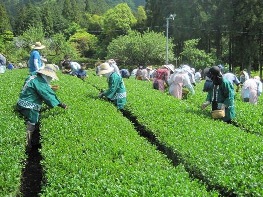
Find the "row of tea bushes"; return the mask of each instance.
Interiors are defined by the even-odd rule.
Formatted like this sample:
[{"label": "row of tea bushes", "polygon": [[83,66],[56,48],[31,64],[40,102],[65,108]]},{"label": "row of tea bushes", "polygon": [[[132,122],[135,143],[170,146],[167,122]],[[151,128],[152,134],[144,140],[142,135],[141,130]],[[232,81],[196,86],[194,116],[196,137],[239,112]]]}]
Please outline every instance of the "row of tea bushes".
[{"label": "row of tea bushes", "polygon": [[[254,133],[259,135],[263,136],[263,102],[259,102],[259,104],[257,105],[253,105],[249,103],[245,103],[237,100],[236,105],[237,114],[236,121],[238,125],[242,128],[243,128],[248,132]],[[262,100],[263,95],[259,98]]]},{"label": "row of tea bushes", "polygon": [[65,111],[59,108],[49,110],[44,113],[42,117],[41,128],[41,140],[42,146],[41,153],[43,157],[42,163],[45,171],[46,182],[42,189],[42,196],[218,196],[218,192],[207,192],[206,187],[195,180],[192,180],[182,165],[174,167],[169,160],[145,139],[139,136],[132,125],[112,104],[97,98],[98,94],[98,90],[88,83],[67,75],[60,75],[60,81],[58,82],[60,89],[57,93],[60,99],[68,105],[68,109]]},{"label": "row of tea bushes", "polygon": [[[90,187],[97,187],[98,194],[126,194],[133,196],[145,194],[149,191],[162,190],[166,183],[157,172],[150,171],[140,179],[139,173],[152,168],[159,169],[155,159],[158,158],[158,164],[164,162],[165,169],[172,176],[164,175],[165,179],[177,177],[172,186],[168,184],[167,194],[178,194],[182,191],[182,196],[195,196],[205,189],[194,181],[182,187],[181,182],[189,182],[188,174],[184,170],[181,165],[175,168],[159,155],[144,147],[151,147],[148,143],[142,145],[141,139],[137,135],[136,143],[130,140],[130,132],[135,133],[129,129],[128,122],[119,130],[119,126],[126,122],[118,112],[112,113],[116,108],[104,101],[95,99],[98,93],[92,86],[103,88],[107,87],[106,79],[92,76],[85,82],[73,77],[61,75],[60,85],[62,89],[57,92],[64,102],[69,105],[69,110],[65,111],[61,108],[53,109],[43,114],[43,136],[42,143],[47,145],[43,148],[44,161],[41,162],[46,165],[47,184],[43,189],[43,196],[62,194],[72,195],[94,193],[83,189],[87,184],[85,178],[80,184],[76,184],[77,180],[89,175],[93,175]],[[152,130],[161,142],[172,148],[180,157],[183,164],[192,171],[197,171],[213,185],[221,187],[240,196],[262,196],[262,160],[262,137],[246,134],[238,129],[220,122],[211,120],[208,111],[201,111],[199,101],[188,103],[191,99],[204,97],[194,96],[185,101],[177,101],[171,97],[160,93],[152,89],[151,83],[146,83],[139,81],[125,80],[128,91],[128,109],[137,116],[139,121]],[[13,112],[13,106],[16,102],[22,85],[27,74],[27,70],[15,70],[0,76],[4,84],[0,89],[7,94],[0,94],[1,132],[0,156],[1,161],[0,196],[15,196],[19,191],[21,173],[25,158],[25,127],[22,120]],[[137,153],[137,150],[153,154],[150,159],[155,158],[147,169],[137,165],[144,170],[133,169],[138,160],[144,162],[148,155],[141,156],[141,152]],[[121,143],[117,148],[112,148],[112,143],[118,141],[126,129],[125,144]],[[103,154],[110,150],[105,164],[103,155],[98,155],[101,149]],[[128,172],[119,170],[116,177],[114,169],[119,166],[121,162],[121,167],[116,169],[128,169]],[[136,189],[124,187],[131,183],[135,181]],[[117,164],[109,171],[106,164]],[[127,159],[128,155],[134,155],[130,152],[136,152],[132,159]],[[112,120],[118,120],[115,125],[111,129]],[[83,169],[93,169],[87,175]],[[86,168],[81,166],[88,163],[92,164]],[[211,192],[206,195],[216,196],[216,193]],[[170,172],[170,168],[176,172],[175,176]],[[145,180],[153,180],[153,186]],[[71,131],[78,131],[75,135],[71,135]],[[101,165],[97,168],[96,158]],[[90,160],[84,160],[91,154]],[[131,175],[130,175],[131,171],[139,172]],[[114,182],[108,188],[108,182]],[[118,188],[125,188],[117,193]],[[60,143],[59,138],[66,139]],[[114,135],[117,129],[119,136]],[[108,171],[111,178],[106,177]],[[65,178],[72,172],[69,179]],[[85,143],[89,138],[91,143]],[[102,135],[94,137],[97,133]],[[143,165],[149,164],[148,160]],[[105,126],[99,126],[104,122]],[[152,177],[150,173],[157,175]],[[118,184],[113,184],[117,180]]]},{"label": "row of tea bushes", "polygon": [[18,70],[16,71],[8,71],[5,73],[0,75],[1,86],[0,87],[0,131],[1,135],[0,140],[0,196],[15,196],[19,193],[20,187],[20,182],[22,169],[26,158],[25,151],[25,128],[24,121],[15,113],[13,108],[18,98],[19,93],[22,87],[26,74],[27,73],[23,71]]},{"label": "row of tea bushes", "polygon": [[[235,123],[241,128],[248,132],[258,134],[263,136],[263,95],[259,96],[259,101],[257,105],[249,104],[251,103],[246,103],[241,100],[241,91],[237,92],[235,92],[235,106],[236,114]],[[196,93],[194,96],[190,96],[188,100],[186,100],[186,102],[195,106],[201,106],[201,104],[205,101],[207,93],[202,92],[204,82],[197,84],[196,88],[195,86]],[[211,107],[207,107],[203,114],[206,116],[211,116],[208,111],[211,111]]]},{"label": "row of tea bushes", "polygon": [[[182,101],[152,89],[151,83],[130,79],[125,81],[128,93],[128,103],[127,108],[132,114],[136,116],[139,122],[147,127],[158,139],[162,143],[166,144],[166,146],[173,149],[175,153],[179,155],[183,164],[198,176],[203,177],[212,185],[216,188],[222,188],[223,192],[240,196],[263,196],[263,175],[262,171],[263,161],[263,138],[246,132],[232,125],[227,124],[220,121],[214,121],[209,116],[205,116],[199,105],[194,106],[192,102]],[[89,79],[91,84],[95,84],[100,88],[104,86],[102,78],[96,77],[92,77]]]}]

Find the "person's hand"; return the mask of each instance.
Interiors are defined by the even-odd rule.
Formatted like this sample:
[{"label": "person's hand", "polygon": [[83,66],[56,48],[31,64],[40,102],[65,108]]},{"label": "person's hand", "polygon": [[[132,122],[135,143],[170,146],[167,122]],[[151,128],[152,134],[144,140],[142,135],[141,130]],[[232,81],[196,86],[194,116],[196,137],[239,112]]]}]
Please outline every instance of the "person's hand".
[{"label": "person's hand", "polygon": [[104,97],[103,96],[103,93],[101,91],[98,96],[100,98]]},{"label": "person's hand", "polygon": [[236,89],[236,92],[239,92],[240,85],[238,85]]},{"label": "person's hand", "polygon": [[225,110],[226,107],[223,103],[221,106],[221,110]]},{"label": "person's hand", "polygon": [[203,110],[211,103],[208,101],[206,102],[201,105],[201,109]]},{"label": "person's hand", "polygon": [[67,109],[67,105],[63,103],[60,103],[58,106],[64,109]]}]

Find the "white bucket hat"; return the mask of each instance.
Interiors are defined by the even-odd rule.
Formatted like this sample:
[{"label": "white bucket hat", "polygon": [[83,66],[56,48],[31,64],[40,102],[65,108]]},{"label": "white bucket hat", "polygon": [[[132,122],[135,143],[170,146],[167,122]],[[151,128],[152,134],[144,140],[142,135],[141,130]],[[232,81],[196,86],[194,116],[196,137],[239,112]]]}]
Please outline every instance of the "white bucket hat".
[{"label": "white bucket hat", "polygon": [[178,73],[183,74],[181,73],[186,73],[186,71],[180,68],[176,68],[174,71],[174,73]]},{"label": "white bucket hat", "polygon": [[52,80],[58,80],[58,78],[56,74],[56,71],[53,65],[51,64],[46,65],[43,69],[41,69],[36,72],[47,76],[48,76],[52,78]]},{"label": "white bucket hat", "polygon": [[114,71],[114,68],[109,65],[109,63],[105,63],[107,62],[103,63],[99,66],[100,71],[97,73],[100,75],[106,74]]},{"label": "white bucket hat", "polygon": [[152,70],[152,66],[147,66],[146,69],[151,70]]},{"label": "white bucket hat", "polygon": [[174,71],[174,65],[170,64],[166,65],[163,66],[168,69],[170,69],[173,73]]},{"label": "white bucket hat", "polygon": [[42,45],[41,42],[37,42],[33,45],[32,46],[31,48],[34,49],[44,49],[45,47],[45,45]]}]

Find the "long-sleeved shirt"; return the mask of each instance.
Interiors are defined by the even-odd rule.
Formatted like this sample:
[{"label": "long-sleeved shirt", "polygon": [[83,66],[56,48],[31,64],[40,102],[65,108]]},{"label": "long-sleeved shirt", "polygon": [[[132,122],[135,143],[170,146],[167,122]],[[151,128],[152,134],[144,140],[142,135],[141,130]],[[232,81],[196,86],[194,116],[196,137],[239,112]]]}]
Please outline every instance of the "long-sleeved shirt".
[{"label": "long-sleeved shirt", "polygon": [[186,72],[184,73],[176,73],[172,74],[170,78],[168,79],[169,89],[169,93],[175,97],[181,99],[182,99],[182,93],[183,87],[186,87],[193,95],[195,92],[192,85],[188,74]]},{"label": "long-sleeved shirt", "polygon": [[[230,81],[226,80],[228,79],[223,78],[222,83],[220,84],[216,90],[216,100],[218,104],[223,104],[226,106],[225,111],[225,116],[223,119],[223,121],[229,121],[235,118],[235,112],[234,99],[234,95],[235,95],[233,86]],[[208,102],[212,103],[214,96],[214,91],[215,89],[213,88],[208,91],[208,95],[207,96],[206,101],[210,101]],[[212,110],[214,110],[213,108]]]},{"label": "long-sleeved shirt", "polygon": [[238,80],[237,76],[232,73],[228,73],[230,72],[226,73],[223,75],[224,78],[231,82],[232,85],[234,85],[234,84],[238,86],[240,83],[239,78]]},{"label": "long-sleeved shirt", "polygon": [[40,111],[43,102],[47,104],[48,106],[53,107],[57,106],[60,102],[57,97],[55,93],[51,88],[44,78],[41,75],[37,74],[36,75],[32,75],[27,78],[22,89],[18,102],[18,105],[24,108]]},{"label": "long-sleeved shirt", "polygon": [[112,72],[108,79],[108,90],[107,90],[101,94],[105,96],[109,99],[112,100],[116,104],[118,109],[123,109],[127,101],[126,100],[126,90],[122,77],[116,72]]},{"label": "long-sleeved shirt", "polygon": [[258,98],[262,93],[262,82],[259,80],[252,78],[250,78],[245,81],[242,87],[241,94],[242,99],[245,101],[245,99],[248,99],[249,102],[253,104],[257,104]]},{"label": "long-sleeved shirt", "polygon": [[40,69],[41,67],[42,69],[42,62],[40,54],[38,50],[35,49],[31,51],[29,60],[28,64],[29,62],[29,69],[30,73],[32,73]]}]

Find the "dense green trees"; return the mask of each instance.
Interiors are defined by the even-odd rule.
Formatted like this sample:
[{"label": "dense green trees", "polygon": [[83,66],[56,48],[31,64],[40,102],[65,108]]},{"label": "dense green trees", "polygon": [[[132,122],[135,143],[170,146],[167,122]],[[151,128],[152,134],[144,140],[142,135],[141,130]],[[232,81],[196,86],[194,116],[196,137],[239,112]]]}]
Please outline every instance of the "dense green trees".
[{"label": "dense green trees", "polygon": [[183,50],[180,55],[182,56],[182,61],[185,62],[186,62],[191,65],[195,65],[195,67],[203,69],[210,66],[215,64],[215,62],[216,58],[212,56],[214,55],[210,53],[207,53],[203,50],[198,49],[197,46],[200,40],[201,39],[191,39],[193,40],[188,40],[184,42],[184,46]]},{"label": "dense green trees", "polygon": [[76,32],[76,33],[69,38],[69,41],[74,47],[78,52],[81,57],[91,57],[96,53],[96,49],[98,44],[98,40],[96,36],[88,33],[84,30],[83,29]]},{"label": "dense green trees", "polygon": [[[51,49],[47,47],[45,52],[49,60],[57,61],[53,63],[59,63],[59,58],[63,57],[66,53],[76,60],[84,61],[83,58],[104,59],[107,54],[107,46],[112,40],[120,35],[124,35],[137,25],[137,17],[139,20],[138,27],[143,26],[146,18],[145,12],[142,6],[136,10],[135,3],[131,0],[127,0],[126,3],[120,3],[123,1],[107,1],[103,0],[97,1],[76,0],[72,1],[66,0],[59,0],[19,1],[12,1],[4,2],[9,11],[9,16],[3,7],[0,11],[1,15],[0,24],[2,29],[10,29],[18,39],[13,41],[20,44],[14,43],[19,48],[25,51],[19,56],[21,60],[28,59],[29,47],[37,41],[41,41],[46,45],[56,47]],[[0,34],[1,43],[5,34],[4,33],[3,30]],[[3,46],[2,53],[10,54]],[[7,25],[9,20],[12,21],[11,25]],[[15,57],[10,61],[18,61]],[[59,48],[58,43],[63,46]],[[13,7],[18,7],[15,11]],[[9,60],[12,57],[8,55]]]},{"label": "dense green trees", "polygon": [[[136,31],[130,31],[128,35],[121,36],[114,40],[109,44],[108,48],[107,58],[113,58],[117,59],[121,64],[128,65],[137,65],[160,64],[158,65],[164,64],[165,54],[165,50],[166,39],[162,33],[146,32],[140,33]],[[169,56],[169,60],[174,60],[174,56],[172,51],[173,47],[172,41],[170,39],[169,52],[170,50]]]},{"label": "dense green trees", "polygon": [[217,63],[229,63],[231,69],[239,68],[257,69],[262,63],[262,38],[263,2],[260,0],[247,0],[243,1],[229,0],[220,0],[222,1],[212,0],[207,1],[201,0],[163,0],[165,1],[148,0],[146,3],[146,10],[148,18],[147,24],[153,28],[163,26],[165,22],[164,18],[168,17],[172,13],[176,13],[177,16],[171,25],[171,35],[174,39],[176,45],[175,52],[176,54],[180,54],[183,49],[184,41],[191,39],[200,38],[198,47],[208,53],[214,53],[217,58]]},{"label": "dense green trees", "polygon": [[[262,55],[263,53],[263,2],[260,0],[247,0],[243,1],[231,0],[211,0],[207,1],[201,0],[147,0],[146,5],[144,0],[128,0],[124,1],[118,0],[76,0],[72,1],[66,0],[50,0],[24,1],[10,0],[4,2],[0,9],[0,41],[3,40],[3,35],[5,30],[10,30],[15,37],[22,35],[32,27],[43,29],[45,39],[50,38],[57,34],[64,35],[66,43],[76,33],[81,29],[95,36],[99,44],[91,49],[88,45],[84,45],[83,51],[76,50],[73,54],[79,54],[79,58],[93,58],[93,59],[109,57],[107,47],[112,41],[120,36],[127,35],[130,30],[135,30],[142,33],[148,30],[161,33],[165,36],[166,24],[166,18],[171,14],[176,14],[175,20],[169,20],[169,36],[173,41],[173,52],[176,60],[187,61],[192,64],[196,64],[200,59],[192,61],[190,57],[185,57],[185,45],[188,40],[198,39],[199,41],[194,48],[200,50],[205,55],[212,55],[216,64],[228,64],[231,70],[236,70],[246,68],[249,70],[261,68],[263,61]],[[75,42],[72,46],[78,46]],[[162,56],[163,52],[159,55]]]},{"label": "dense green trees", "polygon": [[103,16],[103,27],[104,27],[103,31],[111,41],[112,38],[118,37],[116,36],[120,35],[124,35],[128,33],[128,32],[137,21],[128,5],[124,3],[120,4],[119,4],[113,8],[108,10]]},{"label": "dense green trees", "polygon": [[11,26],[9,18],[6,10],[4,5],[0,3],[0,33],[2,33],[6,31],[7,30],[11,30]]}]

